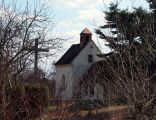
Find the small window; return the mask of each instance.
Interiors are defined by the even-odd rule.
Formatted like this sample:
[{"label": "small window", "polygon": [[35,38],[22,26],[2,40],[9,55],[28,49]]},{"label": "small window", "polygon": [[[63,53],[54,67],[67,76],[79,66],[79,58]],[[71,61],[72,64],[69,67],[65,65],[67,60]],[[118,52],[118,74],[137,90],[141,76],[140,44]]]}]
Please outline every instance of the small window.
[{"label": "small window", "polygon": [[90,86],[90,95],[94,95],[94,87],[92,86]]},{"label": "small window", "polygon": [[93,56],[92,55],[88,55],[88,63],[92,63],[93,61]]}]

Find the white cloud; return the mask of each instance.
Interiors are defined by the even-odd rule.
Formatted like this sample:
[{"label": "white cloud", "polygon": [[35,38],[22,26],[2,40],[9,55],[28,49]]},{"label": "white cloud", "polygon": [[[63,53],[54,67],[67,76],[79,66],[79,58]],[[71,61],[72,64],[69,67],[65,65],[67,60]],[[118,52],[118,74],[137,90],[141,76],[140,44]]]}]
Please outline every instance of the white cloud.
[{"label": "white cloud", "polygon": [[55,0],[55,1],[58,6],[58,7],[63,8],[70,7],[74,8],[78,8],[90,5],[95,6],[99,4],[103,5],[101,4],[107,4],[111,2],[112,1],[114,0],[95,0],[97,1],[93,0]]},{"label": "white cloud", "polygon": [[97,25],[99,25],[103,24],[104,18],[104,14],[102,13],[103,12],[96,9],[88,9],[86,10],[82,10],[78,11],[78,15],[77,19],[82,22],[85,21],[91,22],[92,24],[92,22]]},{"label": "white cloud", "polygon": [[59,7],[66,7],[64,6],[69,7],[70,6],[71,7],[75,7],[73,8],[78,7],[82,4],[86,3],[88,0],[58,0],[55,2],[59,5],[61,6]]},{"label": "white cloud", "polygon": [[62,29],[62,31],[67,30],[76,29],[74,30],[81,28],[83,25],[84,27],[84,20],[83,22],[78,20],[79,19],[72,19],[70,20],[63,20],[58,23],[57,27],[61,27]]},{"label": "white cloud", "polygon": [[[104,20],[104,15],[102,11],[103,11],[102,6],[103,8],[104,3],[110,3],[112,0],[80,0],[56,0],[56,7],[62,7],[57,10],[64,9],[64,10],[60,10],[60,13],[65,14],[66,14],[66,18],[60,22],[59,21],[59,26],[65,26],[62,28],[67,28],[68,30],[69,26],[71,29],[74,28],[76,29],[81,27],[96,24],[96,26],[103,24]],[[68,13],[63,12],[67,10]],[[70,15],[72,14],[76,15],[74,16]],[[72,8],[73,6],[73,10]]]},{"label": "white cloud", "polygon": [[70,44],[75,44],[79,43],[80,38],[79,33],[86,27],[90,29],[90,30],[93,34],[93,39],[97,45],[98,46],[102,49],[100,50],[108,51],[108,47],[107,49],[104,45],[104,42],[99,41],[96,36],[94,32],[94,28],[97,28],[97,26],[104,24],[104,16],[103,11],[104,3],[109,4],[112,0],[73,0],[56,0],[56,6],[59,11],[62,15],[63,17],[64,13],[66,18],[61,17],[60,21],[59,21],[57,26],[58,30],[60,27],[61,31],[65,32],[65,36],[72,38],[67,41],[67,42],[65,46],[65,51],[72,45]]}]

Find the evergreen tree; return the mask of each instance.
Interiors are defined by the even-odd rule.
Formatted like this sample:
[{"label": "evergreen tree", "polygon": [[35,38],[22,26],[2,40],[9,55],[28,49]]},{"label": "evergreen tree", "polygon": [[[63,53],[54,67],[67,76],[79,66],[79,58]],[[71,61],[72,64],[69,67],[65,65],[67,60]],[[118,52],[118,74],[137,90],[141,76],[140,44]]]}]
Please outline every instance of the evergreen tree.
[{"label": "evergreen tree", "polygon": [[[108,87],[106,91],[111,91],[106,93],[110,101],[117,102],[115,97],[125,99],[127,105],[130,106],[128,109],[127,119],[138,120],[156,120],[156,93],[155,89],[156,85],[156,42],[155,35],[156,31],[155,26],[156,28],[156,20],[155,22],[156,14],[156,7],[155,0],[150,0],[148,1],[153,11],[149,12],[140,7],[135,9],[131,12],[127,10],[123,10],[119,9],[117,4],[110,4],[109,11],[105,12],[107,22],[105,25],[101,26],[95,31],[102,39],[106,40],[110,48],[116,51],[112,54],[108,54],[104,56],[105,58],[103,62],[103,66],[100,68],[102,69],[100,79],[101,84],[103,84],[104,88]],[[110,29],[112,35],[108,35],[104,33],[104,29]]]},{"label": "evergreen tree", "polygon": [[151,17],[153,25],[152,31],[153,33],[154,38],[155,38],[156,32],[156,0],[147,0],[147,1],[149,4],[149,8],[150,8],[152,12]]},{"label": "evergreen tree", "polygon": [[150,10],[151,8],[156,15],[156,0],[147,0],[147,1],[149,4]]},{"label": "evergreen tree", "polygon": [[[100,37],[100,38],[104,39],[108,42],[108,46],[112,47],[111,48],[116,50],[121,49],[121,45],[123,47],[127,46],[131,46],[135,43],[140,44],[140,43],[144,44],[149,43],[149,39],[151,42],[151,36],[144,36],[148,33],[149,34],[150,34],[152,33],[151,28],[151,13],[147,12],[147,11],[140,7],[138,8],[134,8],[134,10],[133,12],[129,12],[128,9],[124,10],[121,10],[117,8],[119,6],[116,4],[110,4],[109,11],[105,12],[104,12],[106,16],[105,19],[107,20],[107,24],[101,26],[97,29],[95,31]],[[107,36],[103,31],[105,29],[110,29],[110,31],[112,34],[111,36]],[[148,37],[148,39],[146,38]]]}]

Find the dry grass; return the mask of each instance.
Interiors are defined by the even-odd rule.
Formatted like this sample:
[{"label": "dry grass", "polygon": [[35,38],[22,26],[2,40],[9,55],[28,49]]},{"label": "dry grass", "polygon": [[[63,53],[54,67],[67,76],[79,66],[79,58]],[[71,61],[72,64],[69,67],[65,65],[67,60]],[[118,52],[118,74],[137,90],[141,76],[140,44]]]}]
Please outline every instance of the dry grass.
[{"label": "dry grass", "polygon": [[65,106],[64,105],[60,105],[59,108],[61,109],[58,109],[58,106],[51,106],[47,108],[46,113],[42,116],[43,117],[39,119],[42,120],[66,120],[64,119],[68,120],[72,120],[70,119],[74,120],[74,118],[84,119],[91,120],[94,118],[95,120],[98,116],[97,115],[98,112],[98,115],[101,115],[106,118],[108,118],[104,120],[120,120],[121,117],[119,119],[118,117],[123,115],[121,114],[124,113],[120,111],[125,111],[126,107],[127,108],[129,107],[125,105],[122,105],[106,107],[96,110],[97,109],[91,110],[85,110],[87,111],[82,110],[78,112],[70,112],[66,109],[64,109]]},{"label": "dry grass", "polygon": [[104,113],[108,112],[106,113],[110,112],[114,112],[126,109],[127,108],[129,107],[125,105],[119,105],[117,106],[113,106],[105,107],[100,109],[96,109],[89,111],[80,111],[80,114],[79,112],[80,116],[85,116],[89,114],[94,115],[96,115],[98,111],[98,115],[100,113]]}]

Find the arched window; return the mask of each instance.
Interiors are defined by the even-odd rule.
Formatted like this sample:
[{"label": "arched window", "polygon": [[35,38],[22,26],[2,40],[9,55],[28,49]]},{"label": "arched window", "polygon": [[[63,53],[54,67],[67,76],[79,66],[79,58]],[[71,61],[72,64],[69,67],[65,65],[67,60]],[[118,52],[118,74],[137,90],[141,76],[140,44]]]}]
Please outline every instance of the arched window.
[{"label": "arched window", "polygon": [[65,75],[62,75],[62,85],[61,85],[63,92],[65,89],[65,84],[66,78],[65,80]]},{"label": "arched window", "polygon": [[94,95],[94,87],[92,86],[91,85],[89,91],[90,89],[90,95]]}]

